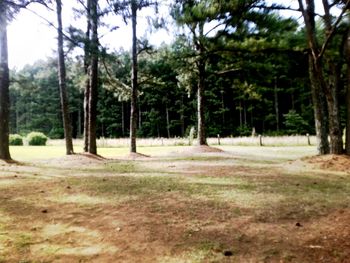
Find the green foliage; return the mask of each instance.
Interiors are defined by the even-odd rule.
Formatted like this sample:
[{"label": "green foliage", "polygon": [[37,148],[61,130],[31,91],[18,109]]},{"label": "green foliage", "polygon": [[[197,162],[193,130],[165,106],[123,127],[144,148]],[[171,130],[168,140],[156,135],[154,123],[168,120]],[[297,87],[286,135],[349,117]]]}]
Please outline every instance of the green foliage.
[{"label": "green foliage", "polygon": [[284,123],[287,129],[287,132],[290,134],[300,134],[307,133],[308,129],[308,123],[294,110],[290,110],[288,113],[283,115],[285,119],[285,121]]},{"label": "green foliage", "polygon": [[252,130],[250,126],[249,128],[249,126],[245,124],[246,125],[239,126],[237,129],[237,131],[238,135],[243,137],[246,136],[250,136],[252,134]]},{"label": "green foliage", "polygon": [[27,137],[28,144],[32,146],[39,146],[46,145],[47,139],[48,139],[46,135],[40,132],[32,132],[28,134]]},{"label": "green foliage", "polygon": [[[277,86],[280,113],[286,113],[292,108],[301,114],[305,130],[312,133],[313,116],[307,66],[307,57],[303,51],[305,47],[304,36],[295,20],[282,18],[277,13],[250,8],[260,0],[244,1],[190,1],[178,0],[171,4],[172,14],[178,24],[190,30],[181,32],[170,45],[162,45],[156,49],[149,49],[138,54],[139,68],[138,104],[139,108],[138,135],[145,137],[188,137],[190,129],[197,121],[197,97],[196,93],[199,71],[197,66],[199,59],[205,60],[205,116],[207,136],[250,135],[253,126],[258,134],[275,133],[277,125],[274,96],[274,91]],[[55,59],[48,59],[11,73],[12,78],[10,90],[11,102],[11,114],[10,129],[12,133],[26,134],[31,131],[38,131],[46,134],[51,138],[63,138],[62,120],[60,110],[56,64]],[[129,133],[130,104],[129,97],[131,59],[130,52],[121,49],[113,54],[102,51],[99,70],[99,80],[97,130],[97,137],[126,137]],[[83,57],[71,59],[67,56],[67,84],[74,137],[81,137],[83,124],[83,92],[87,78],[84,69]],[[279,132],[283,134],[304,132],[285,124],[280,115]],[[84,38],[84,33],[80,32],[79,38]],[[204,23],[204,32],[200,32]]]},{"label": "green foliage", "polygon": [[23,145],[23,140],[22,136],[21,136],[17,134],[10,134],[9,139],[9,144],[12,146],[19,146]]},{"label": "green foliage", "polygon": [[64,129],[59,127],[57,127],[52,128],[48,135],[51,139],[63,139],[64,137]]}]

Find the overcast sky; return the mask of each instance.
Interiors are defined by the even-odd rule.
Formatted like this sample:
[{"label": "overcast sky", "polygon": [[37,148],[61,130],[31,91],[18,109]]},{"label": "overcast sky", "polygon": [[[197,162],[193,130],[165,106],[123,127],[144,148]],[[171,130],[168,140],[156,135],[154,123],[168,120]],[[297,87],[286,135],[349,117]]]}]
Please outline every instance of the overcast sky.
[{"label": "overcast sky", "polygon": [[[9,67],[19,69],[27,64],[31,64],[38,60],[54,56],[57,43],[56,37],[57,33],[55,28],[48,26],[48,22],[27,10],[23,10],[17,16],[9,25],[8,30],[9,66]],[[125,25],[121,18],[111,14],[107,22],[119,26],[117,30],[110,32],[105,29],[99,31],[100,36],[104,36],[100,40],[102,45],[111,49],[118,49],[122,47],[125,49],[129,49],[131,45],[131,25]],[[74,19],[71,5],[76,1],[69,1],[65,0],[63,8],[63,19],[64,27],[68,27],[68,25],[80,26],[85,31],[86,26],[84,19],[78,20]],[[56,16],[55,12],[46,10],[38,5],[31,5],[30,8],[48,20],[56,24]],[[160,44],[164,41],[169,42],[170,38],[164,29],[150,35],[152,44]],[[150,34],[147,30],[147,21],[143,19],[148,15],[141,12],[138,23],[138,36],[140,37],[146,34]],[[152,12],[149,9],[148,13]]]},{"label": "overcast sky", "polygon": [[[31,64],[38,60],[54,56],[57,43],[56,38],[57,33],[54,28],[50,27],[45,21],[27,10],[23,10],[10,24],[8,28],[9,62],[9,67],[19,69],[27,64]],[[111,16],[107,22],[119,26],[119,29],[111,33],[105,34],[102,29],[99,34],[105,36],[100,40],[103,45],[112,49],[118,49],[121,47],[128,50],[131,44],[131,26],[124,23],[121,19],[116,16]],[[85,20],[77,21],[73,18],[72,5],[77,1],[65,0],[63,3],[63,20],[65,28],[70,24],[79,25],[84,29],[85,27]],[[56,23],[56,14],[52,11],[48,11],[44,8],[36,4],[29,7],[54,23]],[[160,44],[164,41],[169,43],[171,39],[164,29],[155,34],[151,35],[151,44]],[[142,14],[138,22],[138,33],[139,37],[145,34],[147,26],[147,22],[141,19],[147,14]],[[297,0],[284,0],[282,4],[297,6]],[[298,12],[285,12],[284,15],[298,15]],[[268,0],[266,2],[280,2],[282,1]],[[168,12],[163,9],[163,13]],[[322,0],[315,0],[317,2]]]}]

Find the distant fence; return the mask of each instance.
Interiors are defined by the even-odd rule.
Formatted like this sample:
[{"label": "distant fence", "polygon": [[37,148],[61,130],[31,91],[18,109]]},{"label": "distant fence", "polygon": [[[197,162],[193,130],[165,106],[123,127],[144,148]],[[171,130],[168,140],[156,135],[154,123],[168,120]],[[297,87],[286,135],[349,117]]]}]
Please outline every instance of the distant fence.
[{"label": "distant fence", "polygon": [[[218,146],[216,145],[229,146],[275,146],[299,146],[316,145],[316,137],[307,135],[297,135],[293,136],[266,136],[244,137],[228,137],[220,138],[220,136],[213,138],[207,138],[208,145]],[[137,146],[189,146],[189,138],[181,138],[137,138]],[[97,147],[129,147],[129,138],[101,138],[97,140]],[[64,145],[64,140],[48,140],[47,145],[57,146]],[[74,139],[74,145],[81,146],[83,145],[83,139]]]}]

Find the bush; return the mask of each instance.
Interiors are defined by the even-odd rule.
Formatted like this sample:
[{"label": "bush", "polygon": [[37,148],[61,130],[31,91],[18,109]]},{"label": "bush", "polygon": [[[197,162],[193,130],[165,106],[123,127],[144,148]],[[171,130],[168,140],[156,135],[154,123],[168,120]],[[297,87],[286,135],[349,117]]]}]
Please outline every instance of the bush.
[{"label": "bush", "polygon": [[308,132],[308,123],[294,110],[290,110],[288,113],[283,115],[285,119],[285,121],[284,123],[287,129],[288,134],[303,134]]},{"label": "bush", "polygon": [[42,145],[46,145],[46,142],[48,138],[42,133],[40,132],[32,132],[27,135],[28,144],[30,145],[37,146]]},{"label": "bush", "polygon": [[62,128],[52,128],[49,133],[49,135],[48,133],[49,138],[54,139],[63,139],[64,137],[64,129]]},{"label": "bush", "polygon": [[13,146],[23,145],[23,139],[20,135],[16,134],[10,134],[9,139],[9,143],[12,147]]},{"label": "bush", "polygon": [[244,137],[251,136],[252,134],[252,128],[245,124],[243,125],[238,127],[237,130],[236,130],[239,136]]}]

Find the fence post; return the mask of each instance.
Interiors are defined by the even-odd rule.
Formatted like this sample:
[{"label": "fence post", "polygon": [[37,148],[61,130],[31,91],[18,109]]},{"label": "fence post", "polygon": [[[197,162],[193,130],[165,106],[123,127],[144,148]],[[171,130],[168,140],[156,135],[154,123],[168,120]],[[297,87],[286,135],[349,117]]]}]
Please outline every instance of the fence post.
[{"label": "fence post", "polygon": [[263,146],[262,137],[262,135],[259,135],[259,145],[262,146]]},{"label": "fence post", "polygon": [[220,144],[220,134],[217,134],[218,144],[219,146]]},{"label": "fence post", "polygon": [[310,140],[310,136],[307,132],[306,136],[307,136],[308,145],[310,146],[311,144]]}]

